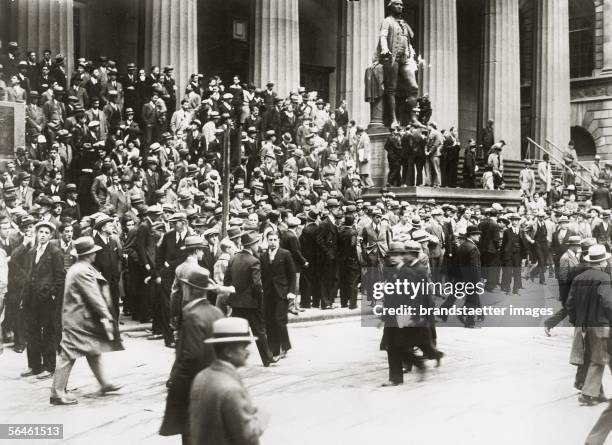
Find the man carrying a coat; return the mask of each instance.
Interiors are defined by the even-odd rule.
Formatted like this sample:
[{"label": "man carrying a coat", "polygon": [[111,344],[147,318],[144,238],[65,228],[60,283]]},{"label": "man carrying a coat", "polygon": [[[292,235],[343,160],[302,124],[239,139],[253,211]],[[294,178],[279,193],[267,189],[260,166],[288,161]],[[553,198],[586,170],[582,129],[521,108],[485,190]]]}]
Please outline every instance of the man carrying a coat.
[{"label": "man carrying a coat", "polygon": [[66,389],[72,368],[77,358],[85,356],[91,369],[101,386],[101,394],[118,391],[122,386],[110,384],[106,379],[101,360],[101,353],[123,350],[119,336],[117,320],[112,316],[112,304],[107,281],[93,265],[97,252],[103,249],[90,237],[82,237],[73,242],[79,260],[67,271],[62,318],[62,339],[60,345],[59,363],[56,370],[51,391],[50,404],[55,405],[74,405],[78,401],[67,396]]}]

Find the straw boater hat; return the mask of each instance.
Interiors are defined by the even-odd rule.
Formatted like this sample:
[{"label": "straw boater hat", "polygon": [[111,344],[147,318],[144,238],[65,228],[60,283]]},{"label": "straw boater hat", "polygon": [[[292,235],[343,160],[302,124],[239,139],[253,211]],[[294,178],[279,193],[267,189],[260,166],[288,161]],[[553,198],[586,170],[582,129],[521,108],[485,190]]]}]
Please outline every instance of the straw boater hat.
[{"label": "straw boater hat", "polygon": [[192,235],[194,236],[190,236],[186,237],[184,244],[181,248],[181,250],[188,250],[201,249],[205,247],[205,245],[203,241],[200,236],[196,235]]},{"label": "straw boater hat", "polygon": [[251,335],[248,322],[245,318],[234,317],[224,318],[218,320],[213,323],[213,337],[205,340],[206,344],[246,342],[249,343],[255,341],[257,338]]},{"label": "straw boater hat", "polygon": [[605,250],[605,246],[600,244],[596,244],[591,246],[588,251],[588,255],[584,259],[585,261],[591,263],[597,263],[607,261],[612,255]]},{"label": "straw boater hat", "polygon": [[392,241],[389,246],[388,253],[391,254],[402,254],[406,253],[406,250],[404,244],[400,242],[396,241]]}]

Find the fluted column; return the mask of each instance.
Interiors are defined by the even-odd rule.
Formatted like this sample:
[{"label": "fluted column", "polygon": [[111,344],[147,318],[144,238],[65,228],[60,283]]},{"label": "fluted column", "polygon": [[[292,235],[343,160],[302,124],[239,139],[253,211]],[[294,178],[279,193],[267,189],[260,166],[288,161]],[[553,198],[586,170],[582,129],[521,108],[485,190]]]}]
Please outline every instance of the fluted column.
[{"label": "fluted column", "polygon": [[50,49],[53,55],[60,54],[64,55],[67,77],[69,78],[72,71],[74,49],[73,0],[18,0],[17,11],[17,37],[24,59],[27,50],[34,50],[39,54],[46,49]]},{"label": "fluted column", "polygon": [[177,102],[183,97],[185,88],[188,84],[190,75],[198,72],[197,31],[197,0],[147,0],[145,12],[145,57],[144,62],[146,67],[157,65],[162,68],[169,65],[173,67],[177,90],[176,89]]},{"label": "fluted column", "polygon": [[602,73],[608,74],[612,73],[612,2],[606,0],[603,3],[603,64]]},{"label": "fluted column", "polygon": [[379,31],[380,26],[384,18],[384,3],[380,0],[362,0],[358,2],[343,2],[342,7],[341,32],[340,97],[346,99],[351,118],[358,124],[366,126],[370,123],[370,104],[365,102],[364,93],[364,77],[366,68],[372,63],[373,56],[376,50]]},{"label": "fluted column", "polygon": [[547,138],[562,148],[566,147],[570,137],[570,86],[569,63],[569,13],[567,0],[537,0],[537,18],[533,84],[532,88],[533,94],[532,108],[533,112],[533,127],[532,131],[535,141],[545,147]]},{"label": "fluted column", "polygon": [[519,43],[519,0],[485,0],[483,72],[482,81],[482,116],[481,129],[485,126],[487,120],[492,118],[495,122],[495,131],[496,139],[506,140],[507,146],[503,154],[506,159],[520,159],[521,154],[520,139],[521,124],[520,119],[520,66]]},{"label": "fluted column", "polygon": [[420,18],[421,42],[421,54],[424,60],[421,77],[421,92],[429,94],[433,111],[432,120],[437,123],[439,129],[448,129],[452,126],[458,127],[458,56],[457,33],[457,17],[456,0],[421,0],[420,4],[421,14]]},{"label": "fluted column", "polygon": [[265,87],[266,82],[271,81],[275,83],[275,90],[280,97],[285,97],[291,91],[296,91],[300,85],[300,64],[298,0],[256,0],[255,12],[254,55],[253,59],[254,79],[255,85],[259,87]]}]

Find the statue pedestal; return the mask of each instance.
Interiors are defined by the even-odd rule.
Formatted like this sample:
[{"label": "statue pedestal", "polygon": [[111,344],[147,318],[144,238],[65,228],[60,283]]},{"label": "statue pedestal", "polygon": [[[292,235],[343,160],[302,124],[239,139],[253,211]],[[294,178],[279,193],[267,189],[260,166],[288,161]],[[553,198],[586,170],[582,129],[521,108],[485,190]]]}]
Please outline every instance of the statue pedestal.
[{"label": "statue pedestal", "polygon": [[15,146],[25,146],[25,112],[26,104],[22,103],[8,102],[0,101],[0,160],[14,159]]},{"label": "statue pedestal", "polygon": [[384,187],[387,181],[388,169],[387,154],[384,149],[384,145],[390,133],[388,129],[382,125],[382,123],[371,122],[367,129],[367,133],[370,139],[371,145],[371,154],[370,158],[371,166],[371,178],[376,188]]}]

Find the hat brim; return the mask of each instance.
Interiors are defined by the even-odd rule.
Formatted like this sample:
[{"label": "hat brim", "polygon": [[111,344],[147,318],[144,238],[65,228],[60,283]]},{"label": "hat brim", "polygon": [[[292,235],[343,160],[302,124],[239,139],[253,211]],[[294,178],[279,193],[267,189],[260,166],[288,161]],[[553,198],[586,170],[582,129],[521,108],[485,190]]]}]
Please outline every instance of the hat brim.
[{"label": "hat brim", "polygon": [[95,223],[94,228],[95,230],[99,230],[102,226],[109,222],[114,222],[113,218],[108,217],[101,221],[97,223]]},{"label": "hat brim", "polygon": [[207,344],[228,343],[251,343],[257,340],[257,337],[253,336],[234,336],[230,337],[210,338],[203,341]]},{"label": "hat brim", "polygon": [[587,255],[584,257],[584,261],[591,263],[597,263],[601,262],[606,261],[612,257],[612,254],[606,252],[604,258],[600,258],[595,260],[592,260],[589,255]]},{"label": "hat brim", "polygon": [[97,252],[103,249],[102,248],[102,247],[98,245],[94,245],[90,250],[84,252],[78,253],[77,254],[78,258],[79,257]]},{"label": "hat brim", "polygon": [[181,245],[180,250],[192,250],[203,249],[206,245],[203,243],[200,244],[188,246],[182,246]]}]

